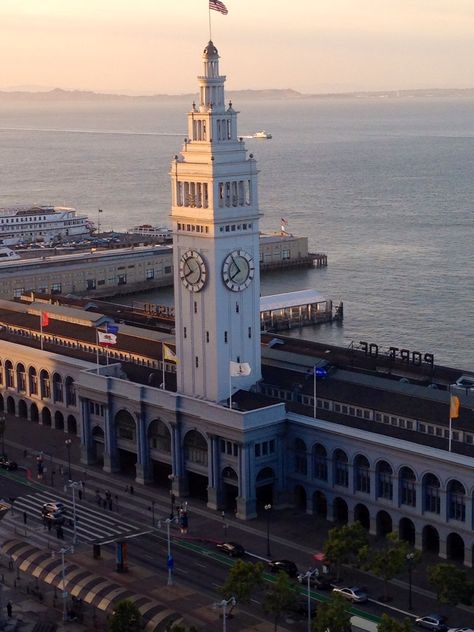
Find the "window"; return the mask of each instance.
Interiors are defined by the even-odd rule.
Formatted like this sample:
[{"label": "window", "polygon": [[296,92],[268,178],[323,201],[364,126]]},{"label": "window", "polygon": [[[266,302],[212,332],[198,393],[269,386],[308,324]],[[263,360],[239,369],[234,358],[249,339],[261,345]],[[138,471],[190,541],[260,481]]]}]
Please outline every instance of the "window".
[{"label": "window", "polygon": [[164,273],[167,274],[171,274],[172,269],[171,266],[165,266],[164,269]]},{"label": "window", "polygon": [[294,454],[295,472],[303,475],[307,475],[307,465],[306,446],[305,442],[301,439],[297,438],[294,442]]},{"label": "window", "polygon": [[153,280],[155,275],[154,273],[154,269],[153,268],[150,268],[146,269],[146,280]]},{"label": "window", "polygon": [[438,479],[435,475],[431,474],[427,474],[424,478],[424,510],[430,512],[438,514],[440,513],[440,484]]},{"label": "window", "polygon": [[261,445],[259,444],[255,444],[255,457],[260,457],[261,455]]},{"label": "window", "polygon": [[377,489],[378,497],[383,498],[389,500],[393,500],[393,490],[392,473],[392,469],[388,463],[384,461],[378,464]]},{"label": "window", "polygon": [[320,480],[327,481],[328,476],[327,459],[327,454],[325,449],[322,445],[318,445],[314,448],[313,455],[313,477]]},{"label": "window", "polygon": [[209,335],[209,331],[206,331],[206,341],[208,344],[210,339]]},{"label": "window", "polygon": [[399,476],[400,484],[400,501],[402,505],[406,505],[416,507],[416,485],[415,474],[410,468],[404,467],[401,471]]},{"label": "window", "polygon": [[459,481],[453,480],[448,484],[448,515],[450,519],[461,521],[465,521],[466,516],[465,497],[465,490],[463,485]]},{"label": "window", "polygon": [[224,333],[224,342],[227,343],[228,341],[228,333],[226,330]]},{"label": "window", "polygon": [[366,457],[360,456],[356,459],[355,466],[355,490],[365,493],[370,493],[370,472],[369,463]]},{"label": "window", "polygon": [[335,484],[345,487],[348,487],[349,476],[347,455],[341,450],[337,450],[334,457],[335,461]]}]

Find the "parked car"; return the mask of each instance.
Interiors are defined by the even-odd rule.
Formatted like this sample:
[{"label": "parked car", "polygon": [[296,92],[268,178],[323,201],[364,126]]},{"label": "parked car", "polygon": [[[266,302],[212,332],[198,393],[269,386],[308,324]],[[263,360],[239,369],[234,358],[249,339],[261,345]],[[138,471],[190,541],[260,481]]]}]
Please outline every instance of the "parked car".
[{"label": "parked car", "polygon": [[56,502],[48,502],[43,504],[42,508],[42,512],[43,516],[47,514],[66,514],[67,512],[65,505],[62,502],[58,501]]},{"label": "parked car", "polygon": [[423,628],[437,632],[446,632],[448,628],[445,622],[446,620],[444,616],[439,614],[429,614],[415,619],[415,624]]},{"label": "parked car", "polygon": [[358,587],[333,587],[333,593],[339,594],[353,603],[360,603],[368,601],[368,596],[367,592],[363,589]]},{"label": "parked car", "polygon": [[8,459],[9,458],[5,455],[1,455],[0,458],[0,466],[1,468],[6,470],[13,471],[18,469],[18,466],[16,462],[12,460]]},{"label": "parked car", "polygon": [[448,629],[448,632],[474,632],[474,629],[465,627],[458,627],[456,628],[452,628]]},{"label": "parked car", "polygon": [[238,543],[234,542],[220,542],[215,546],[222,552],[232,557],[241,557],[245,554],[245,550],[243,546]]},{"label": "parked car", "polygon": [[[322,590],[328,590],[332,588],[335,578],[329,575],[325,574],[321,574],[317,575],[315,574],[310,577],[310,586],[317,589]],[[307,578],[305,577],[306,573],[299,573],[297,577],[298,582],[307,585]]]},{"label": "parked car", "polygon": [[269,568],[272,573],[276,573],[280,571],[286,572],[291,578],[296,578],[298,574],[298,570],[296,565],[293,561],[282,559],[284,560],[277,560],[269,561],[268,564]]}]

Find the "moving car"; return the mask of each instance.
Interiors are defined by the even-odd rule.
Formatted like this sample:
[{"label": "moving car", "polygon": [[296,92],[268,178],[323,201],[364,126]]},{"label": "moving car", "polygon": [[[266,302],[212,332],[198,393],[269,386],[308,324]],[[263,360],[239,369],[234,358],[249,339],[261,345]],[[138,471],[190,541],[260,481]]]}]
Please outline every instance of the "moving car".
[{"label": "moving car", "polygon": [[[328,590],[332,588],[335,578],[329,575],[325,574],[321,574],[317,575],[315,574],[310,577],[310,586],[317,589],[322,590]],[[307,578],[305,577],[306,573],[299,573],[297,577],[298,582],[307,585]]]},{"label": "moving car", "polygon": [[282,559],[284,560],[277,560],[269,561],[268,564],[269,568],[272,573],[276,573],[280,571],[286,572],[291,578],[296,578],[298,574],[298,570],[296,565],[293,561]]},{"label": "moving car", "polygon": [[347,599],[353,603],[360,603],[368,601],[368,596],[367,592],[363,589],[358,587],[335,587],[332,592],[338,594]]},{"label": "moving car", "polygon": [[50,514],[66,514],[67,512],[65,505],[59,501],[54,502],[48,502],[43,504],[42,511],[43,516]]},{"label": "moving car", "polygon": [[18,469],[18,466],[16,462],[12,460],[8,459],[9,458],[5,455],[0,455],[0,466],[1,468],[6,470],[13,471]]},{"label": "moving car", "polygon": [[43,516],[43,520],[45,523],[50,522],[52,525],[57,526],[61,526],[65,524],[66,518],[65,514],[62,512],[52,512],[50,513],[44,513]]},{"label": "moving car", "polygon": [[241,557],[245,554],[245,550],[243,546],[238,543],[234,542],[219,542],[216,546],[220,551],[232,557]]},{"label": "moving car", "polygon": [[415,624],[426,629],[435,631],[436,632],[446,632],[448,628],[445,622],[446,620],[444,616],[439,614],[429,614],[415,619]]}]

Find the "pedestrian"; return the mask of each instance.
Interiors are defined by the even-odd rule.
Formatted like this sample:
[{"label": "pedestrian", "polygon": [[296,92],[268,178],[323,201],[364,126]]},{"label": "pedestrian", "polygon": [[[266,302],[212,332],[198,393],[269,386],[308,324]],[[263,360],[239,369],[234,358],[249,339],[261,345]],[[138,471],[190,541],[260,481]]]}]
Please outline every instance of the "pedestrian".
[{"label": "pedestrian", "polygon": [[79,488],[78,493],[79,501],[82,501],[82,490],[80,489]]},{"label": "pedestrian", "polygon": [[108,506],[109,510],[112,510],[113,506],[112,502],[112,498],[109,498],[108,502]]},{"label": "pedestrian", "polygon": [[116,510],[118,511],[118,497],[117,493],[114,497],[115,501]]},{"label": "pedestrian", "polygon": [[46,519],[47,529],[48,527],[48,532],[51,532],[52,526],[52,520],[50,519]]},{"label": "pedestrian", "polygon": [[25,526],[27,523],[27,514],[25,510],[23,513],[23,520]]},{"label": "pedestrian", "polygon": [[59,473],[62,477],[64,473],[64,469],[62,465],[60,465],[59,468]]},{"label": "pedestrian", "polygon": [[100,491],[97,489],[95,492],[96,503],[100,506],[101,506],[101,500]]},{"label": "pedestrian", "polygon": [[127,484],[125,488],[126,493],[129,493],[129,487]]},{"label": "pedestrian", "polygon": [[134,489],[133,485],[130,485],[129,490],[130,490],[130,494],[133,495],[134,493]]},{"label": "pedestrian", "polygon": [[12,605],[10,601],[8,601],[6,606],[8,618],[12,618]]}]

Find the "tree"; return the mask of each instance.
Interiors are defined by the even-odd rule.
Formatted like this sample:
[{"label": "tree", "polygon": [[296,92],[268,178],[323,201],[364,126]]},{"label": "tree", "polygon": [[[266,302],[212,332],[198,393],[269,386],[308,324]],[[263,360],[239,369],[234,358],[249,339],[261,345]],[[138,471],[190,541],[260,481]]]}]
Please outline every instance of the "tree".
[{"label": "tree", "polygon": [[[243,603],[248,603],[255,589],[263,585],[263,565],[260,563],[255,564],[241,560],[237,560],[230,569],[225,582],[220,591],[227,600],[234,595],[236,602]],[[235,606],[233,605],[229,611],[229,615]]]},{"label": "tree", "polygon": [[327,632],[328,629],[332,632],[350,632],[351,628],[350,620],[351,616],[347,608],[347,602],[339,595],[332,595],[329,601],[319,604],[313,626],[313,632]]},{"label": "tree", "polygon": [[386,614],[384,613],[381,618],[381,620],[377,627],[377,632],[412,632],[412,623],[407,617],[402,621],[395,620]]},{"label": "tree", "polygon": [[428,568],[428,581],[436,590],[438,600],[442,603],[454,606],[460,603],[470,604],[474,593],[474,586],[472,582],[468,580],[466,572],[454,565],[446,563],[440,563]]},{"label": "tree", "polygon": [[289,609],[293,601],[297,598],[298,594],[297,588],[285,572],[281,571],[277,574],[275,582],[267,589],[263,606],[265,612],[273,615],[274,619],[274,630],[276,631],[282,613]]},{"label": "tree", "polygon": [[[364,566],[374,573],[378,577],[382,579],[384,583],[384,600],[389,601],[388,590],[388,581],[406,569],[407,560],[406,556],[410,552],[410,548],[407,542],[400,540],[395,533],[389,533],[384,540],[382,547],[378,549],[372,549],[367,546],[361,550],[361,557],[364,561]],[[413,562],[419,561],[420,557],[419,553],[415,552]]]},{"label": "tree", "polygon": [[198,630],[195,626],[187,627],[185,625],[177,624],[178,625],[173,625],[169,630],[169,632],[198,632]]},{"label": "tree", "polygon": [[350,525],[344,525],[340,527],[336,527],[330,530],[323,549],[326,561],[336,566],[336,571],[337,579],[340,579],[340,568],[342,564],[359,560],[360,553],[368,543],[368,533],[358,521]]},{"label": "tree", "polygon": [[143,629],[141,617],[138,607],[130,600],[125,599],[125,600],[119,602],[116,607],[109,623],[109,632],[138,632]]}]

